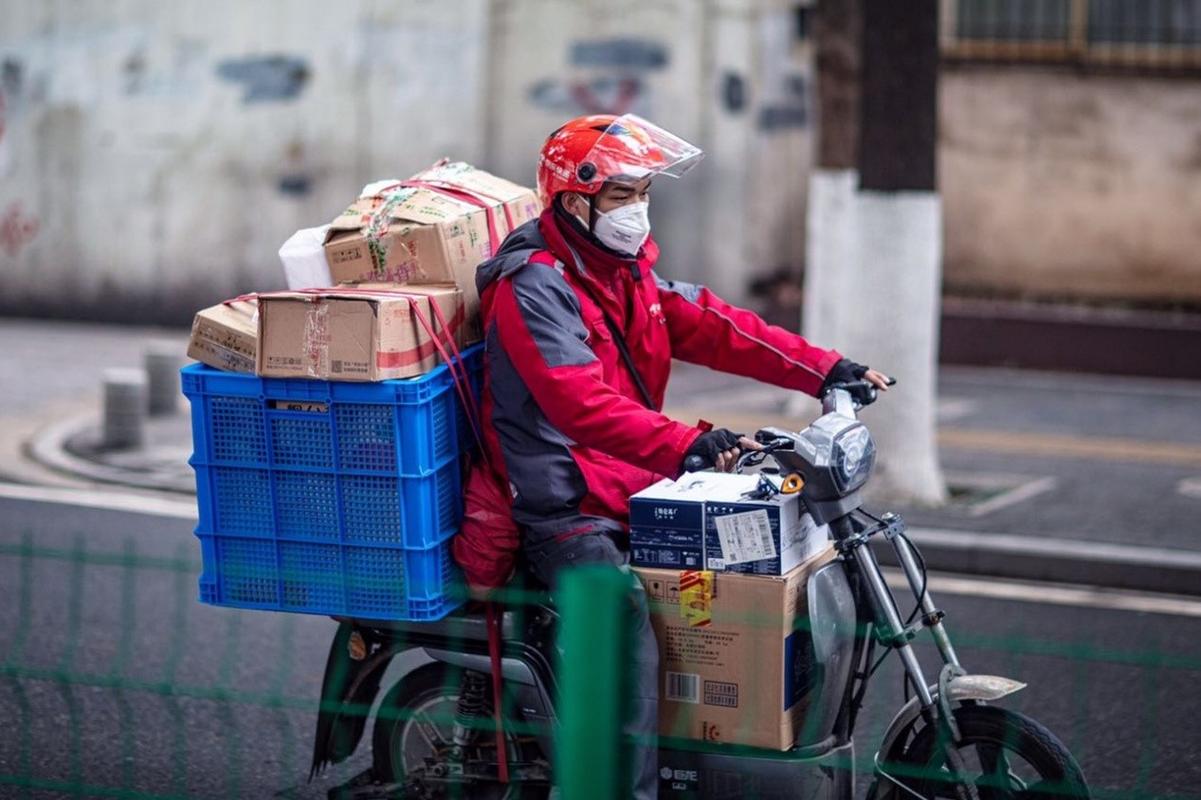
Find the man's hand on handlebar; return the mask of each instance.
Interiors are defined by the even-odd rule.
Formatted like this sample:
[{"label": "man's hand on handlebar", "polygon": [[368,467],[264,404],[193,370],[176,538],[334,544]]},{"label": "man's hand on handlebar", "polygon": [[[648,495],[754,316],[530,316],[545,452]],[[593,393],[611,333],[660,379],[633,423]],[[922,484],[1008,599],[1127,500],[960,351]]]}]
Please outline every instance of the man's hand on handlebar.
[{"label": "man's hand on handlebar", "polygon": [[725,428],[712,430],[701,434],[686,451],[683,467],[686,472],[711,467],[721,472],[732,472],[742,450],[760,450],[763,446],[749,438],[732,432]]},{"label": "man's hand on handlebar", "polygon": [[865,365],[861,365],[848,359],[842,359],[835,364],[825,378],[823,385],[823,389],[835,383],[850,383],[860,380],[865,380],[880,390],[887,391],[893,380],[886,375]]},{"label": "man's hand on handlebar", "polygon": [[889,386],[896,382],[888,376],[878,371],[868,368],[862,378],[866,380],[882,391],[887,391]]}]

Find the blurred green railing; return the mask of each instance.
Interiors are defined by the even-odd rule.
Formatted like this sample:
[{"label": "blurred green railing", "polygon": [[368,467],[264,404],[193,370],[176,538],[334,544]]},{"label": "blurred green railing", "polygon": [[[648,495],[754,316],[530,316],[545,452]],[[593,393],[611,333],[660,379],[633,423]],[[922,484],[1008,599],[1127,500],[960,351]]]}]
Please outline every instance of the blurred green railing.
[{"label": "blurred green railing", "polygon": [[[335,625],[327,618],[212,608],[195,602],[198,563],[194,541],[130,539],[110,548],[82,535],[46,545],[31,535],[11,534],[0,529],[0,797],[85,796],[135,798],[234,797],[317,797],[371,765],[371,725],[354,757],[311,784],[307,780],[322,672]],[[1001,675],[1065,677],[1070,690],[1030,710],[1033,716],[1056,715],[1054,727],[1086,766],[1110,767],[1121,774],[1094,784],[1094,796],[1112,800],[1201,798],[1201,782],[1174,793],[1158,788],[1168,770],[1182,776],[1199,774],[1201,665],[1191,633],[1201,622],[1187,616],[1151,645],[1124,649],[1082,630],[1072,638],[1047,636],[1039,616],[1015,617],[1001,633],[974,630],[970,620],[952,615],[951,632],[969,667],[984,662]],[[620,797],[629,763],[620,740],[622,669],[627,649],[620,610],[630,578],[614,572],[583,570],[564,585],[560,603],[563,619],[558,778],[567,800]],[[878,738],[899,701],[898,674],[886,672],[870,689],[857,743],[859,781],[866,784]],[[1160,755],[1170,737],[1194,757],[1165,765]],[[1106,727],[1120,726],[1122,745],[1090,743]],[[1129,699],[1137,714],[1115,718],[1111,705]],[[530,737],[533,726],[512,725],[515,736]],[[517,608],[529,598],[515,591],[506,600]],[[491,720],[484,717],[476,726],[490,735]],[[390,674],[381,686],[384,694],[396,679]],[[444,713],[429,722],[449,724]]]}]

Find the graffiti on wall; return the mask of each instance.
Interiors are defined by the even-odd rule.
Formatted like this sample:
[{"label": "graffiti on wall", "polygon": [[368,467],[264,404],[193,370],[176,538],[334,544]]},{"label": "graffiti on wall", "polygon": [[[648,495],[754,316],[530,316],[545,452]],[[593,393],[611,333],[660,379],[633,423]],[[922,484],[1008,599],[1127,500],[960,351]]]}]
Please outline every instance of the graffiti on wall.
[{"label": "graffiti on wall", "polygon": [[0,217],[0,249],[5,255],[16,258],[26,245],[36,237],[39,228],[39,224],[36,218],[26,215],[20,201],[13,201]]},{"label": "graffiti on wall", "polygon": [[538,80],[528,88],[527,95],[531,103],[543,109],[566,114],[603,113],[621,114],[633,111],[644,114],[649,113],[649,91],[646,77],[648,73],[665,69],[670,61],[670,51],[666,45],[654,40],[628,37],[578,40],[569,44],[566,76]]},{"label": "graffiti on wall", "polygon": [[281,55],[224,60],[217,67],[217,75],[224,80],[243,85],[242,103],[249,103],[292,100],[299,96],[310,76],[310,72],[307,62],[301,58]]},{"label": "graffiti on wall", "polygon": [[11,165],[11,136],[8,135],[13,115],[13,100],[21,90],[23,75],[21,62],[11,58],[5,58],[0,64],[0,176],[8,175]]},{"label": "graffiti on wall", "polygon": [[809,26],[808,13],[804,8],[790,11],[781,10],[765,13],[760,21],[758,34],[757,51],[759,67],[757,75],[759,101],[756,121],[760,130],[767,132],[784,131],[807,127],[810,122],[811,65],[801,54],[798,43],[806,38]]}]

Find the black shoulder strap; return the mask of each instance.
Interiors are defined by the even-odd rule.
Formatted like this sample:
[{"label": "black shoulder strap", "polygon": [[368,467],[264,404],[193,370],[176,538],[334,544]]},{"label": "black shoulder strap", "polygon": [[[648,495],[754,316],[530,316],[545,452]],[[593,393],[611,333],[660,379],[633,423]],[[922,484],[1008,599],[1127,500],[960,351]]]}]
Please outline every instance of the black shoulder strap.
[{"label": "black shoulder strap", "polygon": [[[580,283],[581,288],[585,291],[600,310],[621,357],[630,374],[645,405],[651,410],[658,411],[647,387],[633,359],[623,334],[617,325],[584,281]],[[584,273],[579,254],[569,246],[576,263],[577,271]]]}]

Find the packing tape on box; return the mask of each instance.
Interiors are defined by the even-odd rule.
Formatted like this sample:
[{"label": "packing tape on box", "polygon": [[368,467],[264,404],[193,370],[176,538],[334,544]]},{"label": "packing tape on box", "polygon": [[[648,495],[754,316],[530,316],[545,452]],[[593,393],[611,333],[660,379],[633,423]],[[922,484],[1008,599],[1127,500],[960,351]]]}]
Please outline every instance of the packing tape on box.
[{"label": "packing tape on box", "polygon": [[680,576],[679,608],[681,617],[685,619],[690,627],[708,626],[712,621],[712,602],[714,598],[714,572],[706,570],[698,571],[681,571]]},{"label": "packing tape on box", "polygon": [[367,243],[368,250],[378,273],[383,274],[385,267],[388,247],[386,241],[389,230],[393,210],[415,193],[416,189],[399,184],[395,184],[381,191],[379,195],[382,201],[378,208],[374,211],[363,226],[362,231]]}]

